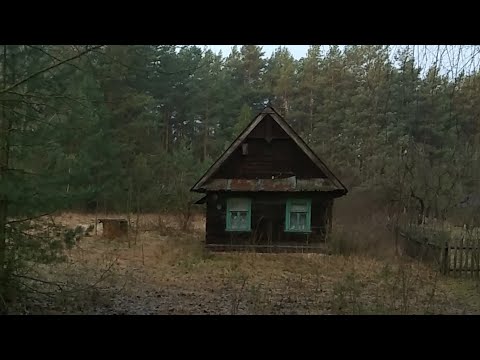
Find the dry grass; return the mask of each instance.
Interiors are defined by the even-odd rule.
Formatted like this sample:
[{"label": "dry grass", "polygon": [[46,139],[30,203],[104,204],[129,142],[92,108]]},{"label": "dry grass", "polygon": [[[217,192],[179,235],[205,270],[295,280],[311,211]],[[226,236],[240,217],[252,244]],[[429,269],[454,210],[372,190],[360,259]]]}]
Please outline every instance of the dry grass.
[{"label": "dry grass", "polygon": [[381,259],[392,258],[395,254],[395,243],[394,234],[388,231],[384,219],[374,216],[369,217],[346,223],[334,220],[332,236],[330,240],[331,247],[334,254],[351,255],[355,254],[369,256]]},{"label": "dry grass", "polygon": [[334,206],[333,225],[333,232],[331,242],[332,250],[335,254],[350,255],[354,254],[374,257],[380,259],[392,258],[395,254],[395,240],[394,235],[388,229],[388,217],[382,199],[377,195],[368,191],[358,191],[353,192],[346,197],[337,199]]},{"label": "dry grass", "polygon": [[[480,313],[480,306],[475,283],[464,280],[453,280],[442,277],[427,267],[414,262],[375,259],[369,256],[350,255],[352,256],[307,254],[206,253],[203,249],[203,223],[201,218],[194,218],[193,231],[183,232],[178,229],[178,222],[173,218],[148,215],[141,218],[141,226],[136,246],[132,243],[130,249],[126,240],[108,241],[100,236],[84,237],[68,254],[70,261],[66,264],[50,266],[42,271],[52,279],[67,281],[72,278],[81,279],[83,284],[95,284],[104,270],[111,266],[111,275],[98,283],[95,290],[85,294],[82,299],[67,297],[63,300],[63,307],[49,305],[50,312],[117,314],[369,314],[447,314]],[[92,215],[64,214],[54,220],[71,226],[89,223]]]},{"label": "dry grass", "polygon": [[[159,231],[164,231],[169,229],[178,230],[180,227],[182,221],[179,216],[168,214],[142,214],[139,218],[139,228],[143,231],[150,231],[154,230]],[[67,213],[63,213],[53,216],[53,220],[57,223],[67,226],[74,227],[80,224],[95,224],[95,214]],[[197,214],[193,214],[190,222],[190,226],[188,230],[195,231],[201,231],[205,229],[204,216]],[[128,218],[127,214],[98,214],[98,218]],[[131,213],[130,218],[132,227],[134,227],[136,222],[136,215]],[[101,232],[101,224],[99,228]]]}]

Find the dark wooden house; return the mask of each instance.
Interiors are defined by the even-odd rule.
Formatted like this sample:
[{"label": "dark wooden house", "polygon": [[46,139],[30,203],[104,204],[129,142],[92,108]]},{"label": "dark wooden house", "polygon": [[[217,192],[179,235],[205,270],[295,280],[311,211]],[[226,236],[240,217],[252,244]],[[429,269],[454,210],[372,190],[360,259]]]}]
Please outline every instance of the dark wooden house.
[{"label": "dark wooden house", "polygon": [[268,106],[258,114],[230,146],[190,190],[206,194],[197,204],[206,203],[206,247],[215,250],[237,250],[253,247],[262,251],[266,249],[285,250],[300,249],[307,251],[322,248],[331,227],[333,200],[347,193],[347,189],[281,116],[272,107]]}]

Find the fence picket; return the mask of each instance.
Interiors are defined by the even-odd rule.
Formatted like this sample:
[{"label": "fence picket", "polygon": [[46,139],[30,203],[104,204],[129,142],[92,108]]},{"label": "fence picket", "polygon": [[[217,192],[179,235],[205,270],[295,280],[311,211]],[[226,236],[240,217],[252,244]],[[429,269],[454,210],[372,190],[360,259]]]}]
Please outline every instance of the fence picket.
[{"label": "fence picket", "polygon": [[470,262],[469,265],[470,277],[473,278],[474,276],[474,252],[475,254],[473,247],[473,238],[471,237],[469,237],[469,258]]},{"label": "fence picket", "polygon": [[463,276],[464,264],[464,241],[465,239],[463,235],[460,239],[459,244],[459,266],[458,268],[459,272],[459,276],[461,277]]},{"label": "fence picket", "polygon": [[458,238],[457,237],[454,241],[453,248],[454,253],[453,260],[453,266],[452,273],[455,278],[457,274],[456,270],[457,268],[457,253],[458,245],[457,247],[458,242]]},{"label": "fence picket", "polygon": [[480,237],[477,237],[475,243],[476,241],[475,248],[475,257],[477,261],[477,265],[476,272],[477,280],[480,276]]}]

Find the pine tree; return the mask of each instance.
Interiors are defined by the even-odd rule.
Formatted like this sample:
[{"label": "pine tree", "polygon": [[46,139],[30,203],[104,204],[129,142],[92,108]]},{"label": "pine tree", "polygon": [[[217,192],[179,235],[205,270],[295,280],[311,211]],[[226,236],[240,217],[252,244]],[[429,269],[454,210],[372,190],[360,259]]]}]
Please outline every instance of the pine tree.
[{"label": "pine tree", "polygon": [[322,90],[319,81],[322,69],[322,59],[321,46],[317,45],[312,45],[308,50],[306,58],[302,59],[299,65],[299,88],[295,98],[296,108],[302,109],[297,116],[300,123],[300,127],[305,138],[311,142],[315,124],[318,122],[318,113],[322,110],[318,107],[322,98]]},{"label": "pine tree", "polygon": [[[78,60],[98,47],[77,48],[46,46],[23,46],[3,45],[0,62],[1,70],[0,100],[2,105],[0,121],[0,218],[0,296],[3,300],[2,305],[12,297],[12,291],[24,289],[17,280],[26,270],[28,263],[46,263],[58,260],[63,246],[62,241],[51,236],[47,230],[37,229],[34,236],[35,225],[30,225],[29,220],[62,207],[66,208],[71,200],[68,186],[70,182],[69,161],[72,157],[63,141],[68,131],[71,135],[73,130],[69,126],[70,119],[65,115],[72,107],[68,90],[70,76],[78,71]],[[79,139],[71,136],[70,149],[79,145]]]},{"label": "pine tree", "polygon": [[295,60],[287,48],[279,47],[268,61],[268,75],[270,87],[269,91],[273,96],[273,100],[280,105],[279,110],[283,116],[288,117],[288,114],[291,109],[291,103],[295,89]]}]

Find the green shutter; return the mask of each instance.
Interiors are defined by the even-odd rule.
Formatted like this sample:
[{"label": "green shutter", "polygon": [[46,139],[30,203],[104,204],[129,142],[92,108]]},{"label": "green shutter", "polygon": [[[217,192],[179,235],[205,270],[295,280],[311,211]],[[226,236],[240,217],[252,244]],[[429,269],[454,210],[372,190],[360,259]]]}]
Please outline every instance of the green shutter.
[{"label": "green shutter", "polygon": [[285,224],[285,231],[289,231],[290,227],[290,209],[291,205],[290,200],[287,200],[286,207]]},{"label": "green shutter", "polygon": [[[288,199],[286,204],[285,227],[285,232],[298,232],[302,233],[311,232],[311,199]],[[292,208],[295,203],[302,203],[306,207],[305,212],[306,216],[305,223],[305,229],[298,229],[293,226],[293,224],[299,224],[301,215],[297,212],[292,212]]]},{"label": "green shutter", "polygon": [[[251,199],[247,198],[227,198],[226,217],[226,231],[251,231]],[[239,214],[246,212],[246,217],[244,226],[239,226],[235,223],[234,216],[239,216]]]}]

